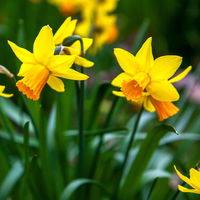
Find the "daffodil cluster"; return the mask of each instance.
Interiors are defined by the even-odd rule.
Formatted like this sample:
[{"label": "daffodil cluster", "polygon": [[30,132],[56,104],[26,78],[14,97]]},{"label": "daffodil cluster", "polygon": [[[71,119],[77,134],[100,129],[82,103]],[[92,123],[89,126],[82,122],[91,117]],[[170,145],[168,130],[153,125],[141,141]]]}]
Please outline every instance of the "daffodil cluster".
[{"label": "daffodil cluster", "polygon": [[81,23],[78,24],[76,32],[79,35],[84,36],[82,37],[90,36],[94,39],[93,52],[95,52],[105,44],[111,43],[117,39],[118,35],[118,29],[116,25],[117,17],[116,15],[109,13],[112,13],[115,9],[117,5],[117,0],[108,0],[100,1],[92,0],[88,0],[86,1],[85,1],[83,9],[81,13],[82,19]]},{"label": "daffodil cluster", "polygon": [[[21,92],[29,98],[33,100],[37,100],[40,98],[40,94],[46,83],[53,89],[59,92],[64,92],[64,86],[63,82],[60,78],[75,80],[84,80],[88,79],[88,76],[77,71],[71,68],[73,63],[77,63],[82,66],[91,67],[93,63],[85,59],[80,56],[81,49],[80,44],[77,43],[78,41],[68,47],[62,46],[62,41],[66,38],[72,35],[76,25],[76,20],[71,20],[71,18],[65,19],[65,21],[54,35],[50,26],[44,26],[40,31],[34,42],[33,47],[33,53],[32,53],[25,49],[20,47],[13,43],[9,41],[8,42],[13,51],[22,63],[18,76],[24,77],[15,84]],[[92,39],[83,38],[84,51],[86,51],[92,43]],[[55,50],[57,46],[62,47],[59,55],[55,55]],[[65,52],[65,49],[69,51],[67,56]]]},{"label": "daffodil cluster", "polygon": [[152,38],[148,38],[141,48],[135,56],[125,50],[118,48],[114,50],[115,55],[120,66],[124,72],[120,74],[112,81],[112,85],[120,88],[120,91],[113,91],[113,94],[121,97],[125,97],[126,99],[134,102],[138,102],[142,103],[145,109],[151,112],[157,111],[158,116],[160,121],[168,118],[176,114],[179,110],[172,102],[176,101],[180,98],[179,94],[175,88],[172,83],[177,82],[184,78],[191,69],[191,66],[190,66],[180,74],[174,77],[172,77],[176,72],[180,65],[182,61],[182,57],[172,55],[162,56],[156,59],[153,58],[152,49],[151,44]]}]

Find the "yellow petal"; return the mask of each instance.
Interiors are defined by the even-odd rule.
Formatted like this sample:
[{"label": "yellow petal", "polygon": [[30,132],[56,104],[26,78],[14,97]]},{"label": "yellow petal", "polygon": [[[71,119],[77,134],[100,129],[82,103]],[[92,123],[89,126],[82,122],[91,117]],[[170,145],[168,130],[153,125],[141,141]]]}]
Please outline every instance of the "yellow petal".
[{"label": "yellow petal", "polygon": [[190,171],[190,179],[196,187],[194,188],[197,188],[200,192],[200,172],[197,170],[193,168],[191,168]]},{"label": "yellow petal", "polygon": [[42,64],[46,65],[48,61],[48,60],[54,53],[55,46],[53,41],[53,37],[52,28],[51,30],[50,26],[47,25],[43,27],[42,28],[39,33],[34,42],[33,49],[34,55],[37,61]]},{"label": "yellow petal", "polygon": [[53,76],[49,76],[49,78],[47,82],[47,83],[50,87],[58,92],[64,92],[65,91],[64,86],[64,84],[62,80],[58,78]]},{"label": "yellow petal", "polygon": [[120,91],[112,91],[112,92],[115,96],[124,97],[126,96]]},{"label": "yellow petal", "polygon": [[13,96],[13,94],[11,94],[3,93],[3,92],[5,88],[5,86],[0,85],[0,96],[2,96],[8,98]]},{"label": "yellow petal", "polygon": [[57,73],[53,72],[52,75],[55,76],[64,78],[72,80],[85,80],[89,78],[88,76],[72,69],[70,69],[66,70],[67,71],[61,73]]},{"label": "yellow petal", "polygon": [[70,47],[65,47],[64,50],[63,50],[66,55],[77,55],[77,56],[81,54],[80,50],[78,49],[77,49]]},{"label": "yellow petal", "polygon": [[122,84],[124,80],[130,80],[133,78],[127,74],[123,72],[124,73],[120,73],[116,78],[115,77],[111,83],[112,85],[118,87],[122,87]]},{"label": "yellow petal", "polygon": [[147,39],[140,49],[136,55],[136,59],[139,64],[140,64],[140,68],[142,72],[149,72],[149,71],[152,66],[154,62],[154,60],[152,52],[152,47],[151,45],[152,39],[151,37]]},{"label": "yellow petal", "polygon": [[177,170],[176,166],[174,166],[176,172],[180,179],[187,183],[189,185],[193,187],[194,189],[195,187],[191,181],[190,179],[183,175]]},{"label": "yellow petal", "polygon": [[2,93],[4,91],[5,87],[6,86],[0,85],[0,93]]},{"label": "yellow petal", "polygon": [[15,54],[21,62],[26,63],[35,63],[35,59],[33,54],[27,50],[18,46],[12,42],[10,41],[8,41],[8,43],[12,49]]},{"label": "yellow petal", "polygon": [[155,58],[154,64],[150,70],[150,72],[149,73],[152,80],[163,80],[161,79],[167,80],[174,75],[177,70],[181,64],[182,62],[182,57],[178,56],[169,55],[167,56],[162,56],[156,59]]},{"label": "yellow petal", "polygon": [[115,48],[114,51],[114,53],[121,68],[127,73],[131,75],[134,75],[137,71],[138,73],[139,67],[139,66],[134,56],[135,55],[133,55],[127,51],[119,48]]},{"label": "yellow petal", "polygon": [[0,96],[4,97],[9,98],[13,96],[13,94],[1,93],[0,92]]},{"label": "yellow petal", "polygon": [[51,72],[62,73],[71,67],[75,60],[75,56],[69,55],[55,55],[51,57],[49,61],[47,68],[48,66],[48,68]]},{"label": "yellow petal", "polygon": [[94,63],[80,56],[76,56],[75,61],[76,64],[83,67],[91,67],[95,64]]},{"label": "yellow petal", "polygon": [[60,27],[57,31],[54,36],[54,41],[55,45],[58,45],[62,43],[64,39],[72,35],[74,31],[76,26],[77,20],[71,20],[71,17],[68,17]]},{"label": "yellow petal", "polygon": [[36,65],[35,64],[31,64],[23,63],[21,66],[19,71],[17,75],[20,76],[25,76],[27,72],[32,71],[35,67]]},{"label": "yellow petal", "polygon": [[151,112],[155,112],[155,108],[152,103],[149,97],[145,97],[147,98],[144,98],[144,107],[147,111]]},{"label": "yellow petal", "polygon": [[193,193],[200,194],[200,190],[194,189],[189,189],[184,187],[180,185],[178,185],[178,189],[182,192],[186,192]]},{"label": "yellow petal", "polygon": [[168,81],[154,81],[156,82],[151,82],[147,87],[147,91],[149,92],[151,96],[157,100],[162,101],[169,102],[176,101],[180,98],[179,94],[174,86]]},{"label": "yellow petal", "polygon": [[182,73],[181,73],[168,81],[172,82],[171,83],[180,81],[181,80],[189,73],[192,68],[192,66],[187,67]]},{"label": "yellow petal", "polygon": [[[89,38],[82,38],[83,42],[84,53],[85,52],[86,52],[88,48],[92,45],[93,41],[93,39]],[[77,49],[81,50],[80,41],[77,41],[71,45],[71,47]]]}]

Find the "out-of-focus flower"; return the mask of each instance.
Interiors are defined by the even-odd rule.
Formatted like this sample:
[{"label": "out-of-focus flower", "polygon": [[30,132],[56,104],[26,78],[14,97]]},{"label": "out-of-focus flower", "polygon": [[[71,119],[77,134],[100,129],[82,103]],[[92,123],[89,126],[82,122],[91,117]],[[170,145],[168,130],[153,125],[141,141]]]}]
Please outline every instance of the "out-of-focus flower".
[{"label": "out-of-focus flower", "polygon": [[177,170],[176,166],[174,166],[175,170],[177,174],[180,178],[181,179],[193,188],[194,189],[189,189],[184,187],[180,185],[178,185],[178,189],[182,192],[184,192],[195,193],[200,194],[200,172],[197,170],[193,168],[190,169],[190,178],[187,177],[183,175]]},{"label": "out-of-focus flower", "polygon": [[21,92],[29,98],[34,100],[38,100],[41,92],[46,83],[53,89],[59,92],[64,92],[64,84],[62,80],[57,77],[59,77],[74,80],[85,80],[89,77],[87,75],[80,73],[70,68],[74,62],[75,56],[67,55],[54,55],[55,47],[55,40],[53,36],[52,29],[48,26],[44,26],[40,31],[34,42],[33,49],[33,53],[32,53],[25,49],[19,47],[13,43],[9,41],[8,42],[13,51],[18,58],[22,63],[18,76],[24,77],[15,84]]},{"label": "out-of-focus flower", "polygon": [[[72,44],[68,46],[67,46],[62,42],[67,38],[68,38],[73,35],[74,30],[75,31],[77,20],[71,20],[71,17],[68,17],[60,27],[57,31],[54,36],[54,42],[56,46],[60,46],[62,47],[61,54],[70,55],[75,55],[75,63],[80,66],[87,67],[91,67],[95,64],[94,63],[82,57],[84,55],[81,55],[81,48],[80,41],[77,41]],[[89,38],[82,38],[83,43],[84,53],[85,53],[92,44],[93,43],[93,39]]]},{"label": "out-of-focus flower", "polygon": [[90,36],[95,39],[94,40],[93,48],[93,52],[95,52],[102,47],[102,45],[114,42],[117,39],[118,35],[118,29],[116,25],[117,17],[117,16],[113,14],[111,14],[115,9],[117,5],[117,0],[109,0],[99,1],[93,0],[89,0],[84,4],[85,8],[82,12],[82,22],[78,24],[77,28],[76,33],[84,37],[89,36]]},{"label": "out-of-focus flower", "polygon": [[141,48],[135,56],[128,52],[122,49],[118,48],[114,50],[115,55],[120,66],[124,71],[124,72],[120,74],[112,81],[112,85],[120,88],[122,91],[113,91],[113,94],[119,96],[124,97],[128,100],[135,102],[141,102],[146,110],[152,112],[156,111],[158,115],[160,121],[168,118],[176,114],[179,110],[172,102],[179,100],[179,94],[176,89],[172,84],[173,83],[181,80],[188,74],[192,67],[190,66],[180,74],[172,78],[171,78],[176,72],[180,65],[182,61],[182,57],[172,55],[162,56],[154,60],[152,52],[151,42],[153,38],[148,38]]},{"label": "out-of-focus flower", "polygon": [[13,94],[11,94],[3,93],[3,92],[5,88],[5,86],[0,85],[0,96],[4,97],[9,98],[13,96]]},{"label": "out-of-focus flower", "polygon": [[83,5],[86,0],[48,0],[48,2],[58,7],[62,14],[63,13],[65,15],[71,15],[80,11],[81,10]]}]

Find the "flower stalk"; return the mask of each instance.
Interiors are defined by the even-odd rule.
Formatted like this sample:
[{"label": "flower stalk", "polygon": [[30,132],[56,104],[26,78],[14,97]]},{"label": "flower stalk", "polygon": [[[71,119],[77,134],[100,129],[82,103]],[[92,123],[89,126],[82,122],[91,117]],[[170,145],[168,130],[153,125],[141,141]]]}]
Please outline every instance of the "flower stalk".
[{"label": "flower stalk", "polygon": [[126,149],[123,161],[121,167],[120,171],[119,180],[117,183],[115,191],[114,190],[113,200],[118,200],[119,189],[121,184],[124,172],[130,152],[135,136],[136,132],[138,128],[141,117],[142,116],[143,108],[141,108],[140,112],[138,114],[132,131],[129,142]]},{"label": "flower stalk", "polygon": [[[104,137],[104,133],[101,133],[99,137],[99,141],[94,155],[94,159],[93,159],[90,172],[90,176],[88,177],[92,178],[94,177],[95,171],[98,164],[100,154],[102,145],[103,145]],[[117,97],[115,97],[113,101],[112,105],[105,121],[105,123],[103,127],[103,129],[109,128],[108,127],[110,124],[110,120],[111,122],[112,115],[114,112],[114,110],[117,104],[117,102],[119,98]]]},{"label": "flower stalk", "polygon": [[[85,88],[84,81],[80,81],[80,82],[77,92],[78,90],[77,96],[78,108],[79,112],[78,110],[79,129],[78,128],[79,135],[79,156],[78,173],[81,178],[83,176],[84,168],[84,164],[85,158],[84,160],[85,154],[85,146],[84,129],[84,101],[85,91],[84,93]],[[82,39],[82,38],[77,37],[79,38],[75,38],[80,42],[80,47],[81,53],[80,51],[81,56],[84,56],[84,45]],[[81,73],[84,73],[84,70],[82,66],[81,69]]]}]

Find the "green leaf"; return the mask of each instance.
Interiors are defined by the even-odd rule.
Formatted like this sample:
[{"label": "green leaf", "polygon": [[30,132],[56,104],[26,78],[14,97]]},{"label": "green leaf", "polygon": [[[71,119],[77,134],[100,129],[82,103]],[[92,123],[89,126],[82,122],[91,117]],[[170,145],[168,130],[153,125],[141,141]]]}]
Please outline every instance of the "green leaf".
[{"label": "green leaf", "polygon": [[[128,174],[124,177],[124,181],[121,190],[120,195],[120,199],[127,199],[125,200],[133,199],[134,196],[140,187],[141,183],[142,176],[154,152],[157,148],[159,146],[159,142],[164,135],[168,132],[175,132],[176,134],[176,130],[172,127],[168,125],[163,124],[155,127],[148,133],[146,139],[142,141],[139,151],[136,156],[136,157],[127,173]],[[132,185],[132,189],[130,191],[130,185]]]},{"label": "green leaf", "polygon": [[200,139],[200,135],[197,133],[184,133],[176,135],[172,134],[167,134],[166,137],[165,137],[160,141],[160,145],[164,145],[178,141],[186,140],[187,142],[188,140],[195,141],[199,141]]},{"label": "green leaf", "polygon": [[133,47],[133,51],[131,52],[136,53],[138,51],[145,37],[145,35],[149,26],[150,22],[149,24],[149,20],[146,19],[142,24],[136,36],[135,41]]},{"label": "green leaf", "polygon": [[153,170],[148,170],[144,172],[142,176],[142,180],[141,180],[143,185],[144,185],[154,180],[154,179],[159,177],[160,178],[170,178],[173,176],[170,173],[162,169],[151,169]]},{"label": "green leaf", "polygon": [[[93,101],[90,106],[91,109],[89,110],[89,114],[87,118],[88,119],[87,124],[87,129],[91,130],[94,126],[97,118],[98,116],[98,114],[100,107],[101,104],[106,95],[106,94],[110,88],[111,87],[110,83],[106,82],[107,83],[104,83],[100,85],[99,86],[96,91],[94,96],[95,96]],[[92,119],[92,124],[91,122]]]},{"label": "green leaf", "polygon": [[68,185],[64,190],[60,198],[60,200],[69,200],[75,192],[78,189],[82,186],[88,184],[92,184],[96,186],[100,189],[104,191],[108,196],[111,196],[111,193],[98,182],[90,179],[77,179],[79,180],[75,180]]},{"label": "green leaf", "polygon": [[[19,144],[23,144],[24,142],[24,138],[21,134],[20,136],[19,133],[15,132],[15,134],[13,136],[15,143]],[[5,131],[1,131],[0,134],[0,139],[6,140],[12,142],[12,139],[9,133]],[[37,145],[39,145],[37,140],[33,138],[30,138],[29,141],[29,145],[30,147],[34,147],[35,148],[39,146]]]},{"label": "green leaf", "polygon": [[56,120],[56,106],[53,106],[52,111],[51,111],[47,127],[47,143],[48,149],[51,153],[55,151],[55,136]]},{"label": "green leaf", "polygon": [[10,194],[12,190],[16,184],[17,182],[21,177],[23,173],[24,169],[24,168],[21,163],[22,162],[16,161],[13,165],[8,174],[5,178],[3,182],[2,184],[1,182],[0,193],[0,200],[5,200]]},{"label": "green leaf", "polygon": [[[109,128],[105,129],[101,129],[90,131],[84,131],[84,135],[87,136],[97,136],[102,134],[109,135],[113,134],[118,135],[126,135],[124,134],[128,131],[127,130],[126,128]],[[65,135],[68,136],[78,136],[78,130],[67,130],[69,131],[65,131]]]}]

